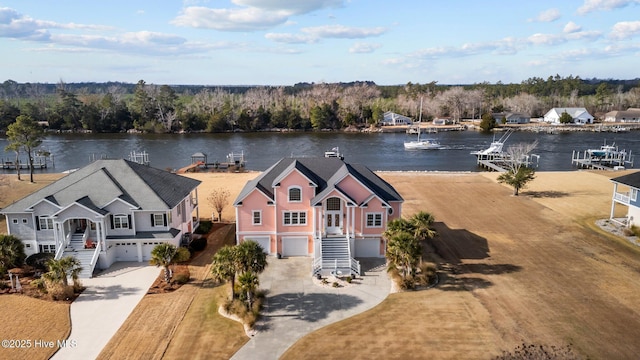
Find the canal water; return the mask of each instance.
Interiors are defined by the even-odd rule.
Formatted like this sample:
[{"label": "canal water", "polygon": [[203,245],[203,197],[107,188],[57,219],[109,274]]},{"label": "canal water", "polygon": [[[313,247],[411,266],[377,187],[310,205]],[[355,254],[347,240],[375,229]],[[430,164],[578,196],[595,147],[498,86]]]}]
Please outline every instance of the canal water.
[{"label": "canal water", "polygon": [[[82,167],[99,158],[128,158],[131,152],[148,152],[151,166],[162,169],[178,169],[191,163],[191,155],[198,152],[206,153],[208,162],[225,162],[229,153],[244,153],[247,170],[264,170],[283,157],[303,157],[322,156],[325,151],[338,147],[347,162],[364,164],[373,170],[402,171],[481,171],[470,152],[487,148],[495,136],[471,131],[450,131],[425,136],[437,139],[444,147],[439,150],[404,150],[403,141],[414,140],[416,135],[401,133],[311,133],[247,133],[213,134],[59,134],[47,136],[41,147],[53,154],[54,166],[49,166],[46,172],[59,172]],[[581,151],[591,148],[598,148],[604,144],[614,144],[634,155],[640,154],[640,132],[615,133],[581,132],[550,134],[523,131],[512,133],[505,146],[538,140],[538,145],[534,152],[540,155],[538,171],[564,171],[575,169],[571,163],[572,150]],[[6,138],[0,138],[0,159],[14,162],[16,154],[2,151],[8,143]],[[634,168],[640,167],[640,157],[637,157]]]}]

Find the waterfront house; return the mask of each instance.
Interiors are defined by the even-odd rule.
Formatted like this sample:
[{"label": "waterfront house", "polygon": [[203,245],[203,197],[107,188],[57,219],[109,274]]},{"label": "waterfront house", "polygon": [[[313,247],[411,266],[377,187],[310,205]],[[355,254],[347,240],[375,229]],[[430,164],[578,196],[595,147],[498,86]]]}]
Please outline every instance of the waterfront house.
[{"label": "waterfront house", "polygon": [[363,165],[346,163],[341,158],[283,158],[253,180],[248,182],[235,200],[237,244],[249,239],[260,243],[268,254],[282,256],[313,256],[313,272],[327,274],[335,271],[347,274],[351,273],[360,274],[360,269],[355,257],[384,257],[386,246],[382,236],[389,221],[400,217],[403,199],[392,186]]},{"label": "waterfront house", "polygon": [[[640,192],[640,171],[639,171],[611,179],[614,185],[614,187],[610,217],[610,220],[629,227],[633,225],[640,226],[640,197],[638,196]],[[621,219],[616,217],[616,205],[627,206],[627,211],[625,217]]]},{"label": "waterfront house", "polygon": [[607,122],[634,123],[640,122],[640,108],[629,108],[625,111],[611,111],[606,113],[604,117],[604,121]]},{"label": "waterfront house", "polygon": [[493,113],[492,115],[494,119],[497,123],[502,123],[504,119],[504,124],[523,124],[530,123],[531,118],[529,115],[522,113],[510,112],[508,113]]},{"label": "waterfront house", "polygon": [[382,126],[403,125],[409,125],[413,123],[412,119],[406,116],[394,113],[395,112],[388,111],[383,114]]},{"label": "waterfront house", "polygon": [[150,252],[157,244],[168,243],[179,246],[183,237],[188,236],[198,225],[197,188],[199,181],[126,160],[98,160],[15,202],[0,211],[6,218],[8,233],[22,239],[27,255],[43,252],[54,253],[56,260],[69,255],[76,257],[81,262],[83,269],[82,277],[90,277],[95,269],[108,269],[114,262],[123,261],[141,262],[150,260]]},{"label": "waterfront house", "polygon": [[560,124],[560,118],[565,112],[571,115],[574,124],[592,124],[594,119],[592,115],[583,107],[577,107],[575,108],[553,108],[546,113],[543,118],[545,122],[553,124]]}]

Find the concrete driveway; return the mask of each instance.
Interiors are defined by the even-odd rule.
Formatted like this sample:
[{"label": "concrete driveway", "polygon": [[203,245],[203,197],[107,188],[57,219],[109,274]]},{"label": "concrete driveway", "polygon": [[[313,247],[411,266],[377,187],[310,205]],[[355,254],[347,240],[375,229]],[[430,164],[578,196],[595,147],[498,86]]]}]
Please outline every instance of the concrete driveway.
[{"label": "concrete driveway", "polygon": [[51,358],[57,360],[76,360],[95,359],[140,301],[159,274],[161,269],[144,263],[132,262],[120,262],[114,264],[106,271],[91,279],[82,279],[82,283],[87,289],[70,305],[71,329],[68,346],[62,348]]},{"label": "concrete driveway", "polygon": [[256,325],[257,334],[231,358],[237,360],[277,359],[295,342],[312,331],[370,309],[384,300],[389,295],[391,284],[384,265],[384,259],[361,259],[363,274],[350,285],[342,288],[325,287],[315,283],[311,276],[311,259],[306,257],[277,259],[269,256],[269,264],[264,273],[260,275],[260,288],[267,290],[267,295],[263,315]]}]

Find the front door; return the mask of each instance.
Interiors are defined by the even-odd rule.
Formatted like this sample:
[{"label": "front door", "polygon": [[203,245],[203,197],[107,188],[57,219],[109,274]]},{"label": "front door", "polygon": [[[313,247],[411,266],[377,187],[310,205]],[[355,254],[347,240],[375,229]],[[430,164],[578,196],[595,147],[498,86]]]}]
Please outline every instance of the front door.
[{"label": "front door", "polygon": [[326,200],[325,217],[325,232],[328,234],[341,234],[342,225],[341,218],[342,213],[341,208],[341,201],[339,198],[333,197]]}]

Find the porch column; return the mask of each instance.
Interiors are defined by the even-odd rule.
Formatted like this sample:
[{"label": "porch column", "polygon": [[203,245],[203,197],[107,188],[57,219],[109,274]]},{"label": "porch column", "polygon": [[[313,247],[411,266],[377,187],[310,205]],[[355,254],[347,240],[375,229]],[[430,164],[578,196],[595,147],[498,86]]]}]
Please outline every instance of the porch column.
[{"label": "porch column", "polygon": [[143,261],[142,252],[142,243],[140,242],[138,242],[136,243],[137,247],[138,262],[142,262]]},{"label": "porch column", "polygon": [[610,220],[614,218],[615,210],[615,203],[616,205],[615,197],[617,190],[618,184],[616,183],[614,183],[614,189],[612,198],[612,202],[610,216]]}]

